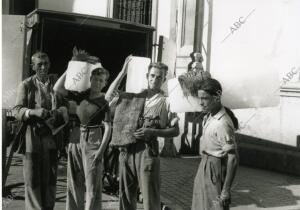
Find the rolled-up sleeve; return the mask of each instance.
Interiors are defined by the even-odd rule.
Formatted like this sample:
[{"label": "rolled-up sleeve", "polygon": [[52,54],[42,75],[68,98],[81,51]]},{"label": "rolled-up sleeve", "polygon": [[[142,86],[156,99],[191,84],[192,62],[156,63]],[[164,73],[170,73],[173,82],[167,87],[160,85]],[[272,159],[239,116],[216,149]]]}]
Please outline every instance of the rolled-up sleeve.
[{"label": "rolled-up sleeve", "polygon": [[216,129],[216,132],[217,138],[219,142],[222,147],[222,149],[224,152],[228,152],[233,151],[236,149],[235,134],[234,129],[233,127],[226,123],[221,125]]}]

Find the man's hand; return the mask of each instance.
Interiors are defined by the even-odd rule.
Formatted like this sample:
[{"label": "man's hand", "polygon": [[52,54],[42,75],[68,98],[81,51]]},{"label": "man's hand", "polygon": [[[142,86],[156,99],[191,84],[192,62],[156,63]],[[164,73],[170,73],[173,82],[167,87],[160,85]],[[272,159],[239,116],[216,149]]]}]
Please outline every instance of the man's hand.
[{"label": "man's hand", "polygon": [[29,111],[29,115],[32,116],[38,117],[39,118],[44,119],[48,117],[49,117],[50,113],[49,111],[43,108],[36,108],[38,109],[33,109]]},{"label": "man's hand", "polygon": [[174,125],[178,123],[180,119],[178,118],[180,117],[176,117],[172,119],[170,123],[171,127],[172,127],[176,126]]},{"label": "man's hand", "polygon": [[151,136],[153,133],[151,128],[141,128],[137,130],[133,133],[133,136],[138,139],[145,139],[147,137]]},{"label": "man's hand", "polygon": [[101,155],[100,152],[96,152],[94,155],[92,164],[92,168],[97,167],[101,161],[102,157],[102,153]]},{"label": "man's hand", "polygon": [[132,60],[132,55],[130,55],[126,58],[121,71],[123,75],[124,73],[124,75],[127,74],[128,67],[128,63]]},{"label": "man's hand", "polygon": [[62,115],[65,122],[68,122],[69,121],[69,117],[68,110],[66,107],[61,107],[58,109],[59,111]]},{"label": "man's hand", "polygon": [[230,191],[228,190],[223,189],[220,196],[220,199],[223,205],[224,206],[228,206],[231,202],[231,198]]}]

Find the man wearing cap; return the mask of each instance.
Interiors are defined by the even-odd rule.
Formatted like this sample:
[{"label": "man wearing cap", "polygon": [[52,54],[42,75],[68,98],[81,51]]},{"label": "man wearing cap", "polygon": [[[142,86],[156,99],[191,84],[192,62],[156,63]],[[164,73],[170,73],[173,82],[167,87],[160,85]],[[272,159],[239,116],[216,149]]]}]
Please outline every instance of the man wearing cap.
[{"label": "man wearing cap", "polygon": [[23,144],[24,162],[25,201],[26,210],[50,210],[54,209],[55,201],[58,157],[57,154],[59,143],[63,140],[60,132],[53,136],[51,129],[45,122],[51,117],[52,123],[62,125],[68,120],[67,111],[62,97],[54,93],[53,88],[56,79],[55,75],[48,74],[50,63],[48,55],[43,52],[37,52],[31,57],[32,65],[32,69],[36,74],[24,80],[18,87],[16,105],[13,110],[16,119],[22,122],[22,126],[27,126],[22,136],[24,145]]}]

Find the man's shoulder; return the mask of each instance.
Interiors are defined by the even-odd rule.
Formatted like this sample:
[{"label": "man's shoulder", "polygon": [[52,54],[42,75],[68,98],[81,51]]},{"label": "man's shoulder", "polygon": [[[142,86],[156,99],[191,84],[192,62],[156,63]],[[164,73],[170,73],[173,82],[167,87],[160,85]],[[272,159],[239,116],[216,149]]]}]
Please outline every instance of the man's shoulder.
[{"label": "man's shoulder", "polygon": [[94,99],[93,100],[99,104],[102,105],[108,105],[109,104],[107,100],[106,100],[104,95],[99,97],[98,97]]},{"label": "man's shoulder", "polygon": [[50,82],[55,83],[56,82],[58,78],[58,74],[50,74],[48,75]]},{"label": "man's shoulder", "polygon": [[21,85],[25,86],[29,86],[29,85],[33,84],[33,80],[37,77],[34,75],[32,76],[31,76],[25,79],[21,82]]},{"label": "man's shoulder", "polygon": [[217,119],[217,129],[223,128],[227,129],[234,130],[234,126],[232,121],[230,117],[226,112],[218,121]]},{"label": "man's shoulder", "polygon": [[[26,87],[32,85],[34,85],[36,77],[36,75],[33,75],[25,79],[21,82],[21,85],[26,86]],[[56,74],[49,74],[48,76],[51,83],[55,83],[57,81],[58,77],[58,75]]]}]

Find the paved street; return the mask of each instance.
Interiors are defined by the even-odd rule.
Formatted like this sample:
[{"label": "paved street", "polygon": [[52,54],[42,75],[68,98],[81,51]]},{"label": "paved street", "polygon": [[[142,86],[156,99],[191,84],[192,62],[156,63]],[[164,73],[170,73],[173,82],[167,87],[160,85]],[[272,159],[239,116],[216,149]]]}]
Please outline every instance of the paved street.
[{"label": "paved street", "polygon": [[[256,210],[260,209],[269,210],[300,210],[300,177],[291,176],[282,174],[240,166],[237,175],[232,192],[232,210]],[[161,158],[161,179],[162,183],[161,190],[162,201],[169,205],[172,210],[186,210],[190,209],[192,195],[193,181],[200,159],[197,157],[183,157],[179,158]],[[24,209],[24,186],[22,172],[22,164],[21,157],[14,157],[7,183],[13,193],[13,197],[6,197],[3,201],[2,207],[9,210],[16,209],[20,210]],[[56,209],[60,210],[65,209],[66,191],[66,161],[61,161],[59,168],[59,175],[57,185],[57,194]],[[112,210],[117,209],[117,199],[116,197],[103,194],[103,210]],[[139,209],[143,209],[139,203]]]},{"label": "paved street", "polygon": [[[272,172],[240,166],[238,170],[237,176],[232,188],[232,210],[256,210],[260,209],[279,210],[300,210],[300,177],[289,176]],[[200,159],[196,158],[187,157],[185,158],[168,159],[166,158],[162,159],[161,169],[162,171],[162,196],[173,208],[171,209],[182,209],[186,210],[190,209],[192,195],[193,181]]]}]

